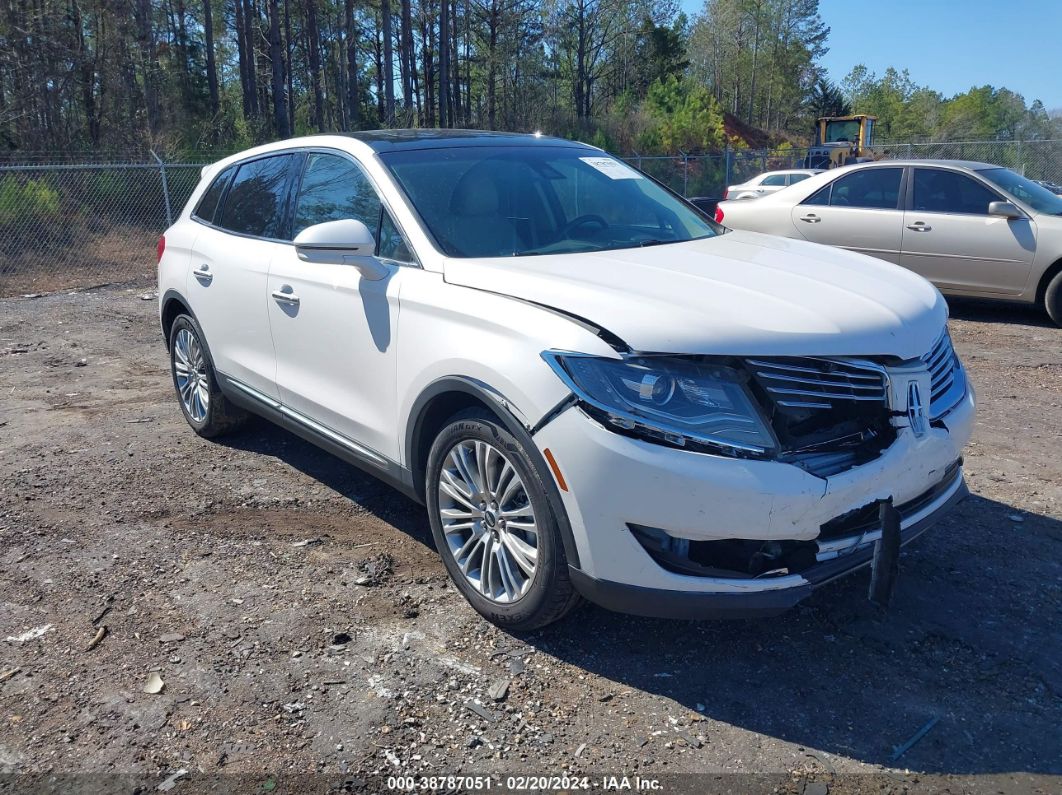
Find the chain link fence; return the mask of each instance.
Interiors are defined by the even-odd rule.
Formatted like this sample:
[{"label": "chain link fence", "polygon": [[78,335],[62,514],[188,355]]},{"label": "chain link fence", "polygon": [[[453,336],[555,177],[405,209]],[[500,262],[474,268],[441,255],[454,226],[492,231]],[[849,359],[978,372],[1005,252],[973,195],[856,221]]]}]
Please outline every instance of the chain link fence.
[{"label": "chain link fence", "polygon": [[[723,153],[704,155],[641,156],[636,154],[623,157],[626,161],[685,196],[721,199],[727,186],[741,184],[766,171],[804,167],[807,149],[785,147],[773,150],[730,150]],[[1004,166],[1033,179],[1062,186],[1062,140],[1039,140],[1035,141],[972,141],[917,143],[884,143],[875,146],[875,154],[882,159],[952,159],[982,162]]]},{"label": "chain link fence", "polygon": [[201,164],[168,163],[152,158],[152,162],[40,162],[44,158],[25,158],[39,162],[0,163],[0,297],[87,287],[119,281],[132,281],[153,276],[155,263],[154,253],[158,237],[187,200],[199,180]]},{"label": "chain link fence", "polygon": [[[220,155],[169,162],[151,153],[42,154],[13,153],[0,158],[0,298],[152,278],[155,267],[155,245],[159,236],[179,212],[198,183],[202,166]],[[763,171],[801,167],[807,150],[787,147],[775,150],[733,150],[711,155],[628,156],[623,159],[685,196],[720,199],[728,185],[743,183]],[[884,158],[962,159],[1001,164],[1034,179],[1062,184],[1062,140],[922,143],[888,143],[877,146],[877,153]]]}]

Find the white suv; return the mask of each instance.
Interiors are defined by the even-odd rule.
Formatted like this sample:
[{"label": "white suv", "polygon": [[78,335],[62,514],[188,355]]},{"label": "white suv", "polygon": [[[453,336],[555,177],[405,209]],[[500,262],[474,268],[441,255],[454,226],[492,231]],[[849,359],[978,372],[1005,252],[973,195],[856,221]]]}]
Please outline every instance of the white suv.
[{"label": "white suv", "polygon": [[702,617],[779,612],[830,579],[873,562],[876,580],[887,583],[897,547],[920,533],[966,493],[960,455],[973,425],[974,397],[946,332],[947,308],[937,290],[921,277],[879,260],[808,243],[724,230],[646,176],[591,146],[549,138],[472,132],[391,131],[294,139],[259,147],[205,168],[201,184],[159,245],[160,312],[180,406],[192,429],[206,438],[233,430],[249,411],[269,418],[425,503],[438,548],[456,586],[483,616],[518,631],[559,619],[582,595],[606,607],[644,615]]}]

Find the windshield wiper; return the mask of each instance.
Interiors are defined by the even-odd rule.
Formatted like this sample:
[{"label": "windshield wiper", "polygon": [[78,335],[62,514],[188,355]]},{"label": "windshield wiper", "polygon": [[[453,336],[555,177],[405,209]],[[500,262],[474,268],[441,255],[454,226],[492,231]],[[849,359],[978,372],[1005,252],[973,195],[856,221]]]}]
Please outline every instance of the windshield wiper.
[{"label": "windshield wiper", "polygon": [[602,250],[601,247],[595,247],[591,244],[587,244],[590,247],[574,249],[553,251],[546,248],[530,249],[514,251],[512,255],[513,257],[542,255],[559,254],[589,253]]}]

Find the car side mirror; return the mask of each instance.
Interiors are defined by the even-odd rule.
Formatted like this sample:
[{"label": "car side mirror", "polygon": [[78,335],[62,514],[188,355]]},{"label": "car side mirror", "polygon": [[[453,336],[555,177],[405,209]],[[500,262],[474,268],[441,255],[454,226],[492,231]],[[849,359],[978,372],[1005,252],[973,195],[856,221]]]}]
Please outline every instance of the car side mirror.
[{"label": "car side mirror", "polygon": [[991,201],[988,206],[988,215],[1003,217],[1009,219],[1017,219],[1025,216],[1022,212],[1014,203],[1007,201]]},{"label": "car side mirror", "polygon": [[353,219],[342,219],[313,225],[301,231],[293,241],[299,259],[310,263],[348,265],[357,268],[364,278],[375,281],[382,279],[389,273],[389,269],[375,258],[375,241],[372,234],[363,222]]}]

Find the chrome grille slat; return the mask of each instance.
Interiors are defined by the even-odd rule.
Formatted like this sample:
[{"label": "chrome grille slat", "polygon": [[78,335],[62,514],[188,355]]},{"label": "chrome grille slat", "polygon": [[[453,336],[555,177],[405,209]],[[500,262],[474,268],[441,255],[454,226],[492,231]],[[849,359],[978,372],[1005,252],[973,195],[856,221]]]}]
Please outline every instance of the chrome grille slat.
[{"label": "chrome grille slat", "polygon": [[768,391],[773,394],[802,396],[843,400],[868,401],[881,401],[881,395],[862,395],[851,393],[838,393],[834,392],[792,389],[777,387],[767,387]]},{"label": "chrome grille slat", "polygon": [[930,372],[931,386],[931,397],[929,411],[930,418],[935,419],[950,411],[965,395],[965,381],[959,377],[961,366],[955,353],[949,334],[945,330],[926,354],[920,358]]},{"label": "chrome grille slat", "polygon": [[[749,359],[748,363],[754,366],[779,370],[821,375],[843,374],[848,377],[872,380],[878,380],[881,376],[876,372],[861,371],[854,365],[832,360],[812,358],[808,357],[797,360],[818,364],[820,366],[803,366],[786,362],[772,361],[756,359]],[[826,370],[827,366],[833,368],[833,372]]]},{"label": "chrome grille slat", "polygon": [[[837,387],[866,390],[874,390],[880,387],[875,384],[854,384],[850,382],[836,381],[822,379],[815,382],[821,384],[825,387]],[[810,379],[791,376],[775,374],[768,371],[756,371],[757,375],[777,381],[781,381],[789,383],[805,383]]]},{"label": "chrome grille slat", "polygon": [[884,404],[887,399],[886,385],[883,373],[872,366],[865,366],[854,362],[813,357],[800,357],[789,359],[752,359],[746,360],[757,380],[777,405],[789,408],[830,409],[837,403],[855,402]]}]

